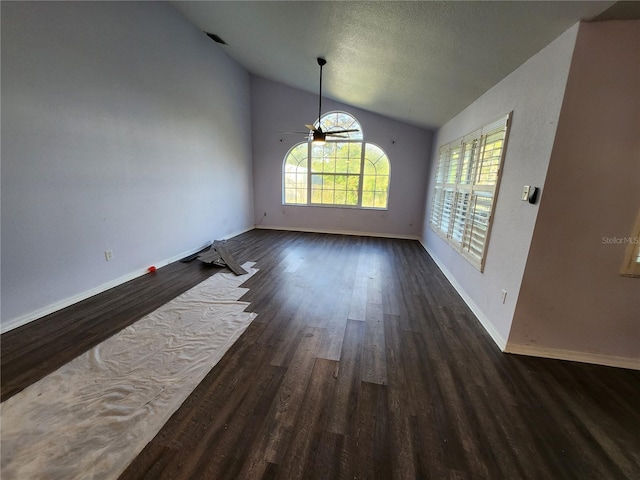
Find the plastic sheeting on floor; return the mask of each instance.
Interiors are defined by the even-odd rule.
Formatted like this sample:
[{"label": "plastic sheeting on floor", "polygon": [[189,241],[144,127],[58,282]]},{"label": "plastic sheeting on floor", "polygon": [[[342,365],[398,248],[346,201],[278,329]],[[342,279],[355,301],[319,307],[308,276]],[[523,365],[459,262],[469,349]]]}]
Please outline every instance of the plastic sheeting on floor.
[{"label": "plastic sheeting on floor", "polygon": [[221,271],[4,402],[1,406],[1,427],[2,479],[116,479],[142,450],[248,326],[257,314],[244,312],[249,303],[237,301],[248,290],[238,287],[257,271],[251,263],[245,263],[248,274],[239,276]]}]

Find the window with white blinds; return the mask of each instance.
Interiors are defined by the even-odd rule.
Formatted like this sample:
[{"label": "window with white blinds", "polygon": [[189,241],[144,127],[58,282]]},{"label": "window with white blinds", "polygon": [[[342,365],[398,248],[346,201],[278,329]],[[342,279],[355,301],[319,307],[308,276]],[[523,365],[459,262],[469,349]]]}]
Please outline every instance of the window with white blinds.
[{"label": "window with white blinds", "polygon": [[430,224],[433,229],[477,268],[482,272],[484,265],[484,259],[489,237],[492,216],[498,189],[507,138],[510,117],[510,113],[496,121],[455,141],[440,147],[433,196]]}]

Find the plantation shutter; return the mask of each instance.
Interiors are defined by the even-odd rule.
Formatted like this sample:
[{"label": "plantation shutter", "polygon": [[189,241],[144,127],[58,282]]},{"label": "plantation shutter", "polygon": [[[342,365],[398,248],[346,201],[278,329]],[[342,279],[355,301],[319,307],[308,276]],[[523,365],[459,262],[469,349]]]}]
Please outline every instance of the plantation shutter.
[{"label": "plantation shutter", "polygon": [[446,198],[445,180],[448,174],[450,151],[449,146],[445,146],[440,149],[438,161],[436,168],[436,185],[435,185],[430,222],[432,226],[438,233],[446,235],[447,231],[446,224],[448,224],[448,220],[443,220],[445,209]]},{"label": "plantation shutter", "polygon": [[509,114],[488,125],[440,148],[435,181],[430,222],[431,227],[479,270],[483,270],[495,202],[505,150],[510,114]]}]

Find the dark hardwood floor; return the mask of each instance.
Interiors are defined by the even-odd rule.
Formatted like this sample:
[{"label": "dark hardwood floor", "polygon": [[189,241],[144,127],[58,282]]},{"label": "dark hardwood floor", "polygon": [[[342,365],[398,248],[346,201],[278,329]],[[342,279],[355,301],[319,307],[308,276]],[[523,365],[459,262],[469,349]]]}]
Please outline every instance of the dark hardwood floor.
[{"label": "dark hardwood floor", "polygon": [[[120,479],[314,479],[640,479],[640,372],[585,364],[502,354],[417,241],[256,230],[238,236],[234,251],[239,262],[255,261],[260,271],[244,285],[251,289],[243,298],[259,316],[123,474]],[[173,264],[2,336],[2,396],[4,400],[217,271],[195,262]]]}]

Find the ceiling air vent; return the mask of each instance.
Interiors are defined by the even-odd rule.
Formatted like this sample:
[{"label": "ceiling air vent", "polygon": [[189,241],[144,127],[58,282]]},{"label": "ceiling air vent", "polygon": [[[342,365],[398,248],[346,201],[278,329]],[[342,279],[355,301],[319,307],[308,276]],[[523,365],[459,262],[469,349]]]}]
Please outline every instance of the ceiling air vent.
[{"label": "ceiling air vent", "polygon": [[227,43],[221,38],[217,35],[212,33],[205,32],[207,36],[217,43],[224,45],[227,45]]}]

